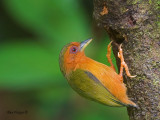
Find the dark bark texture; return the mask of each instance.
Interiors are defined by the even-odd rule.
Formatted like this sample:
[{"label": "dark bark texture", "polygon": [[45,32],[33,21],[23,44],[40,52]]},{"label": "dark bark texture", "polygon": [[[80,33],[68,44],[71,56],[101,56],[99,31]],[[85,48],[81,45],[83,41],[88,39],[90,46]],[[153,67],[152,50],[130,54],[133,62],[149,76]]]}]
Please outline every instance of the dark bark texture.
[{"label": "dark bark texture", "polygon": [[[125,61],[128,65],[130,71],[132,75],[137,75],[137,77],[131,79],[124,74],[124,81],[127,85],[128,93],[129,98],[137,104],[139,108],[128,108],[128,113],[130,120],[160,120],[160,1],[158,0],[94,0],[94,17],[96,20],[98,25],[106,30],[110,37],[110,39],[114,41],[113,48],[116,57],[117,55],[117,48],[116,44],[124,43],[122,45]],[[119,63],[118,58],[117,59],[117,63]]]}]

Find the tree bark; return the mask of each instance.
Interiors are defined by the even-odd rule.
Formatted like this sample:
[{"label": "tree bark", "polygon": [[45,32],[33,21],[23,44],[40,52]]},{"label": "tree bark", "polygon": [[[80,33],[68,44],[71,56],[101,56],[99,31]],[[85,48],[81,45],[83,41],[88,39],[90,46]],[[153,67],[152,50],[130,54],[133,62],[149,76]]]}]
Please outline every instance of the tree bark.
[{"label": "tree bark", "polygon": [[[132,107],[128,108],[128,113],[130,120],[160,120],[160,4],[159,0],[94,0],[94,16],[99,25],[105,29],[109,35],[111,40],[118,44],[122,43],[123,50],[125,61],[128,65],[130,71],[132,75],[137,75],[137,77],[131,79],[124,74],[124,81],[126,84],[128,91],[128,95],[132,101],[134,101],[138,106],[138,108],[134,108]],[[118,50],[114,43],[113,50],[116,57]],[[119,63],[118,58],[117,59],[117,63]]]}]

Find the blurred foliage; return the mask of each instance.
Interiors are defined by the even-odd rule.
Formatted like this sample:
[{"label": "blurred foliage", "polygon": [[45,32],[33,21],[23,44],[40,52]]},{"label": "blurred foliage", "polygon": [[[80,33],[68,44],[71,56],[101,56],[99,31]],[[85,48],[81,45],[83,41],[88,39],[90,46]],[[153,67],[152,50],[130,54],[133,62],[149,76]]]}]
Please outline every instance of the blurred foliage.
[{"label": "blurred foliage", "polygon": [[[95,39],[86,50],[87,57],[88,56],[103,63],[108,64],[105,55],[109,41],[103,31],[96,27],[96,24],[93,20],[92,16],[93,8],[92,1],[78,0],[12,0],[1,0],[0,3],[0,44],[0,86],[1,90],[0,95],[2,99],[1,104],[7,103],[9,105],[2,105],[5,112],[8,110],[28,110],[28,116],[13,116],[19,120],[88,120],[127,120],[128,118],[126,111],[126,108],[113,108],[101,105],[97,103],[89,101],[81,97],[70,88],[59,70],[59,54],[62,47],[69,42],[77,41],[81,41],[91,37]],[[6,113],[0,118],[10,118]],[[112,55],[115,65],[115,60],[113,54]]]}]

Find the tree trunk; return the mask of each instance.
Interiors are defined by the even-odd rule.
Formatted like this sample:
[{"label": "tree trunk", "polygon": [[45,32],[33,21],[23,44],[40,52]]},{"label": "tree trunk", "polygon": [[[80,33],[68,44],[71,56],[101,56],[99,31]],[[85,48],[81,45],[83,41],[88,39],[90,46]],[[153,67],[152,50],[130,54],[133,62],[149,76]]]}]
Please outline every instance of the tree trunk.
[{"label": "tree trunk", "polygon": [[[106,30],[110,37],[110,39],[119,44],[122,43],[123,50],[125,61],[128,65],[130,71],[132,75],[137,75],[137,77],[131,79],[124,74],[124,82],[126,83],[128,91],[128,95],[131,99],[133,101],[138,105],[138,108],[128,108],[128,112],[130,120],[160,120],[160,4],[159,0],[94,0],[94,16],[99,26],[103,27]],[[117,55],[117,47],[114,43],[113,48],[116,57]]]}]

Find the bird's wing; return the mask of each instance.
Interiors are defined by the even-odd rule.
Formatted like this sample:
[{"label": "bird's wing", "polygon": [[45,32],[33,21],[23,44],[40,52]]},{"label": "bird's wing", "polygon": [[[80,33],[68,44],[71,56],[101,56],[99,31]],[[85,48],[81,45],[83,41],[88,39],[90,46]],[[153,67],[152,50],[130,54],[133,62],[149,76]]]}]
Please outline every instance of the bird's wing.
[{"label": "bird's wing", "polygon": [[[102,98],[104,103],[103,104],[105,104],[105,100],[106,99],[107,99],[113,103],[115,103],[115,106],[126,106],[126,104],[124,104],[118,100],[115,96],[112,95],[109,91],[100,81],[101,80],[98,80],[96,76],[94,76],[91,72],[79,69],[78,69],[74,71],[73,70],[72,74],[69,79],[73,82],[69,82],[73,89],[74,89],[83,96],[86,97],[91,98],[93,100],[100,102]],[[95,100],[95,98],[97,99],[97,97],[100,98],[99,101],[97,100]],[[84,93],[86,94],[88,95],[84,95]]]},{"label": "bird's wing", "polygon": [[105,88],[106,91],[105,92],[107,93],[107,97],[111,99],[112,101],[116,103],[124,106],[125,104],[121,102],[112,94],[111,93],[100,81],[99,79],[94,76],[91,72],[87,71],[84,72],[88,75],[89,79],[90,78],[96,82],[101,86],[104,88]]}]

